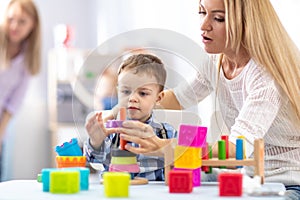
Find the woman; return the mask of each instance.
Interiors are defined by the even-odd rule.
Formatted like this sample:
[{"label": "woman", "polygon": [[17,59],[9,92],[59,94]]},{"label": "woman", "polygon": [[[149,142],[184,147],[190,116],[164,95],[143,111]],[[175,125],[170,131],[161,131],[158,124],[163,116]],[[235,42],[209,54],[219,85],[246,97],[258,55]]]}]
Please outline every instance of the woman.
[{"label": "woman", "polygon": [[18,110],[22,102],[29,83],[30,78],[38,73],[40,69],[40,52],[41,48],[40,21],[36,6],[31,0],[14,0],[10,1],[6,10],[4,21],[0,28],[0,89],[1,93],[0,98],[0,154],[2,149],[2,145],[4,138],[6,128],[11,118]]},{"label": "woman", "polygon": [[[199,66],[201,71],[194,80],[188,84],[182,84],[173,90],[165,91],[165,99],[161,104],[166,108],[187,108],[194,104],[194,92],[198,102],[214,91],[218,99],[223,118],[230,131],[230,154],[235,155],[235,141],[238,136],[246,136],[247,156],[251,156],[253,152],[253,143],[255,138],[264,138],[265,146],[265,177],[267,182],[282,182],[287,188],[286,199],[300,199],[300,93],[300,53],[281,24],[269,0],[200,0],[199,11],[201,22],[202,41],[206,52],[212,54],[210,65]],[[146,153],[162,149],[168,142],[162,142],[158,137],[144,138],[145,125],[129,121],[123,124],[124,128],[118,129],[123,139],[140,144],[142,148],[127,147],[128,150],[137,153]],[[214,154],[217,155],[217,149],[213,149]],[[186,88],[193,87],[192,91]]]}]

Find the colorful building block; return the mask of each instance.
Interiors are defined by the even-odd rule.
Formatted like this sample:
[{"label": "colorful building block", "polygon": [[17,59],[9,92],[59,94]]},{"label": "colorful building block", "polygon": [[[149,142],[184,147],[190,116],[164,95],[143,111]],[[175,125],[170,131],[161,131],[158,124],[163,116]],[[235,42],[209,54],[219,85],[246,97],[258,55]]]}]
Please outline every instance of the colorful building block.
[{"label": "colorful building block", "polygon": [[78,143],[78,142],[77,138],[72,138],[69,142],[65,142],[61,145],[60,146],[56,146],[55,150],[59,156],[82,156],[83,154],[81,149]]},{"label": "colorful building block", "polygon": [[193,189],[192,179],[193,179],[192,175],[192,171],[188,170],[171,170],[169,173],[169,181],[168,179],[169,187],[169,192],[172,193],[191,193]]},{"label": "colorful building block", "polygon": [[56,159],[57,166],[58,168],[71,167],[85,167],[86,165],[86,157],[84,156],[57,156]]},{"label": "colorful building block", "polygon": [[104,184],[104,188],[105,196],[108,197],[128,197],[129,195],[129,194],[130,174],[125,172],[106,172],[103,174]]},{"label": "colorful building block", "polygon": [[201,168],[191,169],[177,168],[173,168],[174,171],[179,171],[177,170],[186,171],[191,171],[192,173],[192,179],[193,187],[196,187],[201,185]]},{"label": "colorful building block", "polygon": [[49,192],[50,184],[50,172],[59,170],[56,168],[43,168],[41,174],[42,172],[42,176],[43,190],[45,192]]},{"label": "colorful building block", "polygon": [[178,145],[185,146],[196,147],[200,147],[204,146],[206,142],[207,128],[208,127],[195,126],[191,125],[187,125],[181,124],[179,128],[179,134],[178,141]]},{"label": "colorful building block", "polygon": [[135,164],[137,163],[137,159],[135,155],[134,157],[112,157],[111,160],[111,164]]},{"label": "colorful building block", "polygon": [[109,171],[112,172],[125,172],[136,173],[140,172],[140,169],[138,164],[137,163],[135,164],[110,164],[109,167]]},{"label": "colorful building block", "polygon": [[230,158],[229,157],[229,144],[228,135],[223,135],[220,137],[222,138],[220,139],[225,141],[225,145],[226,159]]},{"label": "colorful building block", "polygon": [[222,173],[218,175],[219,189],[219,196],[242,196],[242,185],[243,177],[241,173]]},{"label": "colorful building block", "polygon": [[51,193],[57,193],[70,194],[79,192],[80,188],[80,175],[79,171],[71,171],[73,170],[68,171],[64,171],[60,170],[62,171],[52,171],[50,174],[50,189],[49,189]]},{"label": "colorful building block", "polygon": [[195,169],[201,167],[202,155],[202,150],[201,148],[189,147],[181,146],[177,145],[175,148],[174,153],[174,167],[179,168]]},{"label": "colorful building block", "polygon": [[80,190],[88,190],[89,188],[89,180],[90,170],[88,168],[84,167],[76,167],[74,168],[61,168],[61,170],[78,171],[79,171],[80,175]]},{"label": "colorful building block", "polygon": [[[243,144],[244,140],[242,139],[236,139],[236,160],[243,160],[244,158],[244,154],[243,150],[244,150]],[[235,166],[238,168],[242,168],[244,166]]]},{"label": "colorful building block", "polygon": [[106,128],[113,128],[122,127],[122,125],[123,121],[119,120],[108,120],[106,123]]}]

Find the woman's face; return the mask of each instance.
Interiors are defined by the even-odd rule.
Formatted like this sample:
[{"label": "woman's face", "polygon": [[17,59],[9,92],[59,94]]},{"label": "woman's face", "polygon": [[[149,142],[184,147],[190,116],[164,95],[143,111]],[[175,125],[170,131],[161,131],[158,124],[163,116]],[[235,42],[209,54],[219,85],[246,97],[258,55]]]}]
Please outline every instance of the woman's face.
[{"label": "woman's face", "polygon": [[19,44],[25,39],[27,38],[32,31],[34,26],[34,20],[29,14],[22,10],[22,9],[19,4],[15,3],[8,8],[7,16],[7,24],[6,26],[7,36],[10,43]]},{"label": "woman's face", "polygon": [[209,53],[222,53],[225,51],[226,39],[225,16],[225,8],[223,0],[200,0],[199,7],[199,13],[201,17],[201,24],[200,28],[202,33],[202,41],[204,45],[205,50]]}]

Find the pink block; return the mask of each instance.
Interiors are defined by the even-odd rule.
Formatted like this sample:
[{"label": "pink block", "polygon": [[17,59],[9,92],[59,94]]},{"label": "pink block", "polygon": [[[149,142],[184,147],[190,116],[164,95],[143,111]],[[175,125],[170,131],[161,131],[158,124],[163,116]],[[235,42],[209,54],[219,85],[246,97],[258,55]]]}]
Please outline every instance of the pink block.
[{"label": "pink block", "polygon": [[196,187],[201,185],[201,168],[191,169],[175,168],[173,168],[173,170],[178,171],[178,170],[185,171],[192,171],[192,177],[193,187]]},{"label": "pink block", "polygon": [[120,164],[110,164],[109,167],[109,171],[122,172],[138,173],[140,171],[139,166],[138,164],[131,164],[127,165],[123,164],[124,165]]},{"label": "pink block", "polygon": [[191,125],[187,125],[181,124],[179,130],[178,146],[179,145],[184,146],[197,147],[201,147],[205,146],[206,143],[207,127],[195,126]]}]

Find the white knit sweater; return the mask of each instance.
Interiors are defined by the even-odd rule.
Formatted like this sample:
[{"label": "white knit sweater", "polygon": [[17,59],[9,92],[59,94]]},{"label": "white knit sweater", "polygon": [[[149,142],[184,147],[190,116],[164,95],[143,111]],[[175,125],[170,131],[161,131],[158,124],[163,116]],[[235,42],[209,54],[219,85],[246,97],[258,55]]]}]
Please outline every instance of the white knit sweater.
[{"label": "white knit sweater", "polygon": [[[184,108],[188,108],[203,99],[217,88],[217,95],[220,108],[224,121],[230,132],[229,140],[235,144],[236,138],[241,135],[246,136],[246,154],[249,158],[253,156],[253,149],[254,139],[259,138],[263,138],[265,143],[265,173],[266,181],[271,182],[281,182],[287,185],[300,185],[300,129],[296,128],[295,123],[300,123],[295,117],[295,112],[292,107],[286,96],[274,80],[263,68],[259,66],[251,59],[241,73],[233,79],[229,80],[224,76],[223,71],[221,71],[218,86],[217,85],[217,75],[216,56],[212,56],[199,67],[199,72],[196,78],[187,83],[181,84],[173,90],[180,103]],[[250,176],[253,170],[247,167]]]}]

